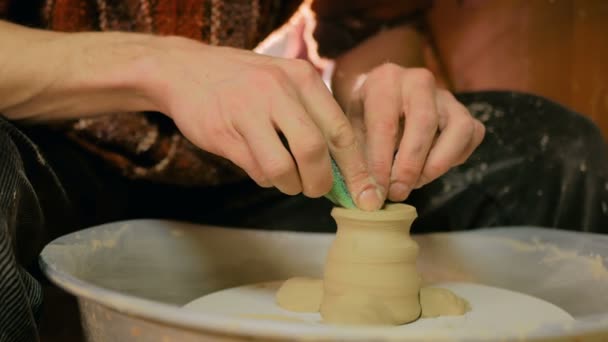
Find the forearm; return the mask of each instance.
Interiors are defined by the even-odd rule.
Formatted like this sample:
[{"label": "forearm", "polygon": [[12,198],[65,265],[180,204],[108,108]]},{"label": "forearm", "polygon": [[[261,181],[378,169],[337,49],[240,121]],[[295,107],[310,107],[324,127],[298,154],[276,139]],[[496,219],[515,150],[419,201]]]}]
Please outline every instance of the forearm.
[{"label": "forearm", "polygon": [[423,44],[423,37],[415,28],[408,26],[403,26],[381,32],[363,42],[353,49],[336,59],[336,63],[332,81],[333,94],[341,105],[345,105],[349,99],[358,77],[363,74],[365,74],[377,66],[388,62],[400,65],[406,67],[420,67],[424,66]]},{"label": "forearm", "polygon": [[150,36],[124,33],[63,33],[31,29],[0,21],[0,92],[0,113],[14,120],[52,120],[73,118],[116,111],[150,110],[150,104],[139,91],[136,70],[133,70],[134,61],[144,51],[136,47],[145,45]]}]

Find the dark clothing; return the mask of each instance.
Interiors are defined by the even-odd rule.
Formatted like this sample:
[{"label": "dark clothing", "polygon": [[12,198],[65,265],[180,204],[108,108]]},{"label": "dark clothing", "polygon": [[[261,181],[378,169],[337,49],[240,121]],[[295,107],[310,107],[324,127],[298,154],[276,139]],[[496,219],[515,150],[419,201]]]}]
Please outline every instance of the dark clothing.
[{"label": "dark clothing", "polygon": [[[324,199],[308,199],[302,196],[287,197],[272,189],[260,189],[250,181],[219,187],[187,188],[126,179],[102,161],[63,136],[42,127],[19,126],[0,117],[0,266],[0,342],[37,340],[37,318],[42,302],[40,283],[45,281],[37,268],[37,256],[43,246],[54,238],[81,228],[111,221],[136,218],[167,218],[230,226],[288,230],[333,231],[335,226],[329,214],[332,204]],[[417,207],[420,216],[414,223],[413,232],[445,231],[509,225],[535,225],[585,231],[608,232],[608,150],[598,128],[586,118],[543,98],[510,92],[483,92],[458,95],[458,99],[478,118],[486,124],[486,138],[468,161],[422,189],[413,192],[407,202]]]}]

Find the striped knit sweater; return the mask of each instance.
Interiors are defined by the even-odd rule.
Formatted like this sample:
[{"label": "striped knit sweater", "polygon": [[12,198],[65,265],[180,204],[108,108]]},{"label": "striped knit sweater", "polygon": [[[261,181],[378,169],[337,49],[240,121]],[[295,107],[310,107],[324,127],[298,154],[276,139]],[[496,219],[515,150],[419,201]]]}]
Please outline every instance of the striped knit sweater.
[{"label": "striped knit sweater", "polygon": [[[302,4],[303,0],[0,0],[0,18],[26,25],[60,31],[106,31],[113,30],[143,32],[165,35],[180,35],[210,44],[252,49],[268,35],[287,21]],[[97,155],[128,177],[184,185],[211,186],[242,180],[246,175],[229,161],[196,148],[181,135],[171,121],[159,113],[111,113],[107,115],[67,122],[60,125],[61,131],[84,148]],[[319,44],[319,52],[322,56],[333,57],[352,47],[384,26],[398,23],[409,18],[428,5],[428,0],[314,0],[310,5],[316,14],[317,22],[315,37]]]}]

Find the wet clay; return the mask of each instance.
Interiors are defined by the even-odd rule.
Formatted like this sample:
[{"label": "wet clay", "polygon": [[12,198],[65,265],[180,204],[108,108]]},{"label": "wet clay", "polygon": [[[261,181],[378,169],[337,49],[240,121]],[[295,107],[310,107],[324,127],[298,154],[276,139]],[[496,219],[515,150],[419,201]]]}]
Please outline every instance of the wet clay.
[{"label": "wet clay", "polygon": [[[317,279],[298,277],[294,277],[284,282],[277,292],[276,296],[277,304],[281,307],[290,311],[312,313],[318,312],[323,294],[323,280]],[[419,296],[421,311],[420,318],[433,318],[441,316],[456,316],[463,315],[471,309],[468,302],[447,289],[434,287],[424,287],[420,289]]]},{"label": "wet clay", "polygon": [[308,312],[313,313],[319,311],[323,292],[323,284],[322,280],[302,277],[295,277],[284,282],[277,292],[276,299],[278,305],[287,310],[297,312]]},{"label": "wet clay", "polygon": [[420,299],[422,311],[420,316],[423,318],[430,318],[442,316],[457,316],[465,314],[470,309],[467,301],[459,297],[449,290],[441,288],[428,287],[420,289]]},{"label": "wet clay", "polygon": [[[310,286],[311,280],[290,279],[277,291],[277,301],[281,307],[289,310],[294,307],[303,309],[302,299],[309,298],[316,299],[320,297],[320,313],[324,322],[339,324],[374,325],[400,325],[414,321],[420,317],[423,310],[420,300],[421,279],[416,268],[416,260],[418,253],[418,245],[410,237],[409,230],[417,215],[415,208],[404,204],[388,204],[384,209],[373,212],[366,212],[355,209],[333,208],[332,213],[338,227],[336,237],[330,248],[325,266],[323,281],[319,280],[323,285],[321,293],[317,292],[320,287]],[[460,303],[465,302],[447,290],[439,291],[425,292],[425,301],[429,299],[430,307],[426,310],[434,315],[457,314]],[[313,300],[305,309],[313,309],[317,302]]]},{"label": "wet clay", "polygon": [[345,324],[400,325],[418,319],[421,310],[418,297],[421,279],[416,269],[416,260],[418,253],[418,245],[409,235],[410,226],[417,216],[415,208],[404,204],[388,204],[383,210],[370,212],[354,209],[334,208],[331,213],[337,225],[337,234],[329,250],[324,269],[324,292],[320,310],[323,322]]}]

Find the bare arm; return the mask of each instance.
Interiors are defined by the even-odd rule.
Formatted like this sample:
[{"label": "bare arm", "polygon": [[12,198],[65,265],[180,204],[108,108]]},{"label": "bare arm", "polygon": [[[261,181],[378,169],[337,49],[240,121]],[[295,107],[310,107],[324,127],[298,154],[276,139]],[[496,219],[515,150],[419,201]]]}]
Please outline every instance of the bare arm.
[{"label": "bare arm", "polygon": [[10,119],[41,120],[53,120],[80,117],[120,110],[124,111],[137,110],[152,110],[151,101],[142,94],[138,78],[140,74],[134,68],[141,64],[137,61],[148,47],[151,36],[128,33],[64,33],[33,29],[0,21],[0,76],[0,112]]},{"label": "bare arm", "polygon": [[[210,46],[185,38],[114,32],[62,33],[35,30],[0,22],[0,112],[12,120],[52,120],[115,112],[151,110],[162,112],[171,118],[186,138],[202,149],[228,159],[243,169],[262,187],[274,186],[286,194],[302,193],[311,197],[319,197],[331,189],[330,152],[338,164],[358,207],[368,210],[378,209],[382,203],[376,187],[367,170],[362,151],[358,148],[352,127],[313,66],[306,62],[259,55],[250,51]],[[290,151],[286,149],[276,131],[281,131],[288,140]]]}]

